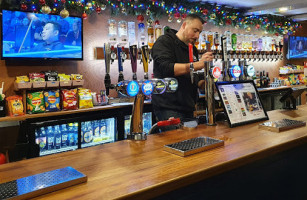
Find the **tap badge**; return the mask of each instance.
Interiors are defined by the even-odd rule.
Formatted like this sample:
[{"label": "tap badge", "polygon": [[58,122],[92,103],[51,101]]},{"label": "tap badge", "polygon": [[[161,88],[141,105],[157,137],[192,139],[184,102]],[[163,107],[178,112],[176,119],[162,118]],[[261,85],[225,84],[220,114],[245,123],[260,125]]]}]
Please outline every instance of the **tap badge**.
[{"label": "tap badge", "polygon": [[148,80],[146,82],[145,80],[142,84],[142,91],[144,95],[150,95],[153,91],[153,85],[152,81]]},{"label": "tap badge", "polygon": [[237,78],[240,77],[241,73],[241,68],[237,65],[233,65],[230,70],[230,74],[231,74],[233,78]]},{"label": "tap badge", "polygon": [[176,91],[178,87],[178,83],[177,79],[173,78],[165,78],[165,80],[167,83],[167,92],[176,92]]},{"label": "tap badge", "polygon": [[248,65],[246,70],[247,74],[249,77],[253,77],[255,74],[255,70],[254,66],[250,65]]},{"label": "tap badge", "polygon": [[138,82],[134,81],[130,81],[128,84],[127,89],[127,94],[132,97],[136,96],[137,95],[139,91],[139,87]]},{"label": "tap badge", "polygon": [[164,93],[166,89],[166,85],[165,82],[161,79],[159,79],[155,81],[154,86],[154,92],[152,93],[158,94],[162,94]]},{"label": "tap badge", "polygon": [[211,72],[213,77],[216,79],[218,79],[221,75],[221,69],[219,67],[215,66],[216,67],[213,67]]}]

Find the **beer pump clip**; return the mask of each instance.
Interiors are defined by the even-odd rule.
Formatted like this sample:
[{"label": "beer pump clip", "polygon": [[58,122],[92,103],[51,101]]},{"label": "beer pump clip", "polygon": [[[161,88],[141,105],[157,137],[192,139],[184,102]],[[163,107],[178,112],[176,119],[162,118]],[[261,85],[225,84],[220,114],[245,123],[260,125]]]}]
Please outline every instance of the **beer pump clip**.
[{"label": "beer pump clip", "polygon": [[123,69],[123,63],[127,57],[126,53],[125,53],[123,45],[121,48],[118,44],[117,48],[118,62],[118,72],[119,70],[118,82],[120,82],[124,80]]},{"label": "beer pump clip", "polygon": [[137,60],[138,52],[137,45],[130,45],[129,48],[130,57],[132,70],[133,74],[133,80],[137,80],[137,73],[136,75],[137,69]]},{"label": "beer pump clip", "polygon": [[189,55],[190,69],[190,73],[191,81],[192,85],[194,81],[194,69],[193,60],[194,62],[193,55],[193,46],[190,42],[189,45]]}]

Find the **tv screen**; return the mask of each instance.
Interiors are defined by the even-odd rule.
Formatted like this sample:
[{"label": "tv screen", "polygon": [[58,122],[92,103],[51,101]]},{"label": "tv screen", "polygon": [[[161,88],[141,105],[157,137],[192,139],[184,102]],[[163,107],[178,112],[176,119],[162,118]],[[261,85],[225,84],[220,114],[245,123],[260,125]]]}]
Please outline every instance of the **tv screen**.
[{"label": "tv screen", "polygon": [[62,17],[58,15],[40,14],[27,12],[6,10],[2,10],[1,43],[1,58],[4,59],[16,58],[35,59],[70,59],[83,60],[83,25],[81,17],[68,17],[63,19]]},{"label": "tv screen", "polygon": [[288,51],[288,59],[292,59],[307,58],[307,37],[295,36],[289,36]]}]

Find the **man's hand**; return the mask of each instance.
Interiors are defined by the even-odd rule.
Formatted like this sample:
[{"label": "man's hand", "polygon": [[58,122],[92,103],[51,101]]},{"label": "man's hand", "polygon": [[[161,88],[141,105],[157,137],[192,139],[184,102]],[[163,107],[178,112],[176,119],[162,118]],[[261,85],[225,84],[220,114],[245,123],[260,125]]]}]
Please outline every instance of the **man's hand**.
[{"label": "man's hand", "polygon": [[213,58],[213,53],[211,52],[207,52],[203,54],[199,61],[205,62],[206,61],[212,61],[214,57]]}]

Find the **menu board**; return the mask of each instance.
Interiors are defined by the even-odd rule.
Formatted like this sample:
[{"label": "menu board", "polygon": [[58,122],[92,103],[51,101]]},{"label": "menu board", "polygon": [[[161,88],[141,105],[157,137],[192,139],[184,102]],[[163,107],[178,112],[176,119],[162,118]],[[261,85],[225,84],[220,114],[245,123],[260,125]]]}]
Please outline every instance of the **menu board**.
[{"label": "menu board", "polygon": [[264,109],[257,90],[252,80],[248,81],[241,81],[219,82],[215,83],[221,100],[223,104],[225,112],[227,116],[230,127],[232,127],[254,122],[262,120],[267,120],[268,118],[266,111]]}]

